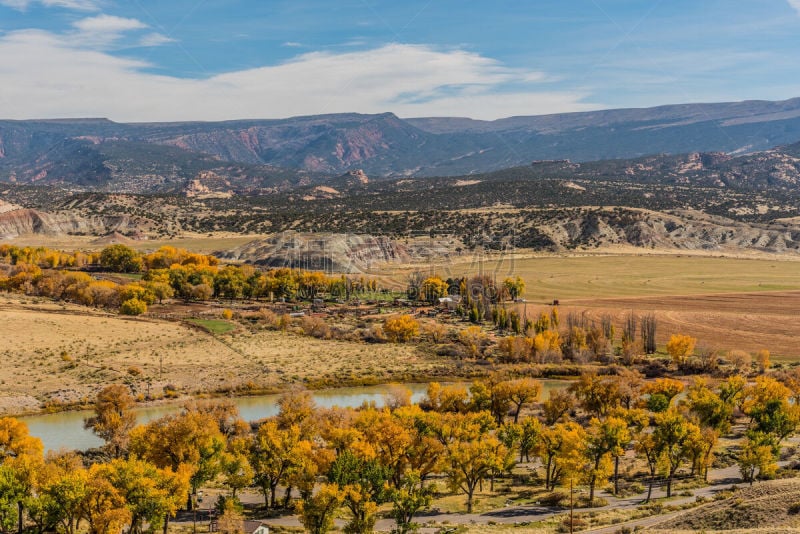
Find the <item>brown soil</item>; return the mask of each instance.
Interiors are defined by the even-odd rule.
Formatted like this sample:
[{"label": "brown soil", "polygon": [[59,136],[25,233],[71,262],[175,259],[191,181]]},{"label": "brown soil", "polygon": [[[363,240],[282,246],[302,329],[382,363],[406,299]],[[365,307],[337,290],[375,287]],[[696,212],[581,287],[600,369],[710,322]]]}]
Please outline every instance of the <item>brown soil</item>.
[{"label": "brown soil", "polygon": [[658,340],[664,344],[672,333],[688,334],[698,338],[698,345],[726,350],[736,349],[754,351],[765,348],[778,358],[792,360],[800,357],[800,347],[797,342],[797,319],[800,312],[800,291],[751,293],[588,299],[562,300],[562,316],[570,311],[590,310],[591,316],[595,317],[605,313],[613,314],[620,325],[627,312],[632,311],[640,315],[654,311],[658,320]]}]

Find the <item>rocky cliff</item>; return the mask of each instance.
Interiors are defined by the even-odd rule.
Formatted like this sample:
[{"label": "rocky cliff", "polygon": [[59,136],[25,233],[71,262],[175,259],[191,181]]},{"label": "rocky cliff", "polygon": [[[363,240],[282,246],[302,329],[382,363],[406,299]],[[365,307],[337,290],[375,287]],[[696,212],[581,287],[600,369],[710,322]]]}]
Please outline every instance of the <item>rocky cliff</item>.
[{"label": "rocky cliff", "polygon": [[91,235],[100,236],[115,232],[128,233],[136,230],[131,224],[127,216],[112,217],[100,216],[81,217],[67,212],[57,213],[48,213],[30,209],[17,209],[0,213],[0,239],[10,239],[22,236],[35,235],[48,235],[52,236],[67,235]]}]

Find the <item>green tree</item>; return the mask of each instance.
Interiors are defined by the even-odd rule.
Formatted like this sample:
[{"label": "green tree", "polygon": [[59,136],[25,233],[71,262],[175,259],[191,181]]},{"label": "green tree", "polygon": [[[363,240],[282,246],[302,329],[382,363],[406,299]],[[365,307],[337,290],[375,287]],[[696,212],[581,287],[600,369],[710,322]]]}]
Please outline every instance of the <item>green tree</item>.
[{"label": "green tree", "polygon": [[100,264],[103,269],[113,272],[128,273],[136,273],[142,271],[144,264],[141,255],[133,249],[123,244],[116,244],[105,248],[101,251],[100,258]]},{"label": "green tree", "polygon": [[653,432],[656,449],[660,454],[667,483],[667,497],[671,497],[674,476],[680,466],[689,456],[687,445],[694,433],[699,433],[700,429],[695,425],[687,421],[685,417],[673,409],[655,415],[655,426]]},{"label": "green tree", "polygon": [[348,534],[363,534],[372,532],[375,524],[378,505],[387,501],[389,496],[386,484],[390,476],[390,469],[384,466],[376,459],[363,459],[347,449],[339,455],[333,463],[328,474],[328,481],[337,485],[341,488],[345,496],[344,503],[351,513],[351,520],[343,529]]},{"label": "green tree", "polygon": [[525,289],[525,283],[518,275],[514,278],[509,277],[505,279],[503,283],[504,287],[508,294],[511,300],[515,300],[520,297],[524,293]]},{"label": "green tree", "polygon": [[392,517],[396,520],[398,534],[407,534],[416,530],[416,526],[413,521],[414,516],[422,509],[427,508],[430,504],[432,500],[432,489],[422,485],[419,475],[415,472],[411,472],[406,475],[399,486],[390,491],[392,505]]},{"label": "green tree", "polygon": [[341,506],[346,496],[337,484],[326,484],[321,485],[316,493],[309,495],[297,504],[297,511],[300,516],[301,521],[306,530],[312,534],[325,534],[333,528],[334,515]]}]

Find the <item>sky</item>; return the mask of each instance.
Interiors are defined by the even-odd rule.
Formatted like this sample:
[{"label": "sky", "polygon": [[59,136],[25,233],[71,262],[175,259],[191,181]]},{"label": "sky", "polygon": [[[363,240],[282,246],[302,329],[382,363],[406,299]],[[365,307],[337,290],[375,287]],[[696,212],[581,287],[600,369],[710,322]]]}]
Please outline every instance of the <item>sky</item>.
[{"label": "sky", "polygon": [[122,122],[254,119],[343,112],[376,113],[393,112],[402,117],[455,116],[489,120],[503,117],[696,102],[735,101],[753,99],[780,100],[800,96],[800,0],[145,0],[0,0],[0,119],[103,117]]}]

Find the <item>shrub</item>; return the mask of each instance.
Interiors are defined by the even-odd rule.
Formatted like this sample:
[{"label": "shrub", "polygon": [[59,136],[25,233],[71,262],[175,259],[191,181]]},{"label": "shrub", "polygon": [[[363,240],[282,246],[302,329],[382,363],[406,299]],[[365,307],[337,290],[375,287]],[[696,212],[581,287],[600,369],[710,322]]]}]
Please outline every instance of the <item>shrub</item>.
[{"label": "shrub", "polygon": [[679,364],[683,364],[688,360],[689,356],[693,354],[697,341],[697,339],[687,335],[679,335],[672,335],[666,345],[666,349],[672,358],[673,362]]},{"label": "shrub", "polygon": [[133,298],[123,302],[120,307],[120,313],[126,315],[135,316],[143,314],[147,311],[147,304],[143,301],[137,298]]},{"label": "shrub", "polygon": [[233,313],[231,309],[225,308],[221,313],[222,318],[228,320],[232,319],[233,315]]},{"label": "shrub", "polygon": [[389,318],[384,323],[383,330],[389,340],[393,342],[405,342],[410,340],[419,334],[420,326],[418,322],[408,314]]},{"label": "shrub", "polygon": [[565,505],[569,501],[569,497],[566,493],[562,492],[555,491],[544,495],[539,498],[539,501],[542,506],[561,507]]},{"label": "shrub", "polygon": [[259,312],[263,321],[266,323],[267,328],[278,328],[280,319],[278,315],[270,310],[266,309],[260,309]]},{"label": "shrub", "polygon": [[302,321],[301,328],[306,335],[322,339],[330,337],[330,329],[323,319],[313,317],[304,317]]}]

